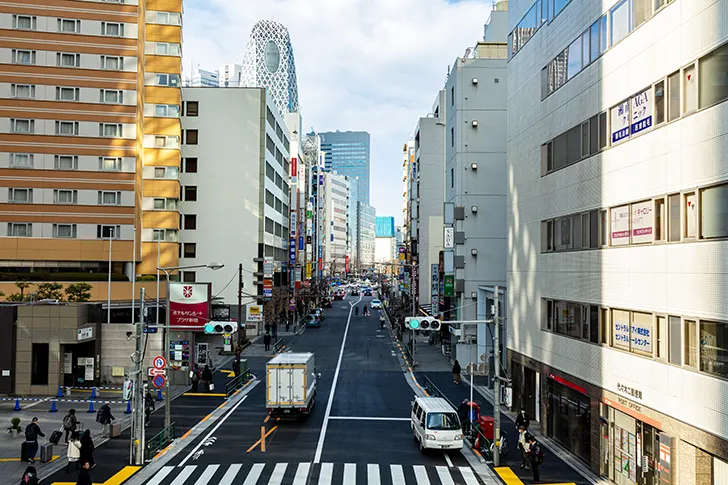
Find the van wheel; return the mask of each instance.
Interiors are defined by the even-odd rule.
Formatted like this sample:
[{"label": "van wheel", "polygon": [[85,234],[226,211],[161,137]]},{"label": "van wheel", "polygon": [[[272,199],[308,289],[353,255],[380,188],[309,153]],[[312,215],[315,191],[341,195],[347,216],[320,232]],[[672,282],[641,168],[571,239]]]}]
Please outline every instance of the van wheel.
[{"label": "van wheel", "polygon": [[420,440],[419,444],[420,452],[423,454],[425,454],[427,450],[426,449],[422,440]]}]

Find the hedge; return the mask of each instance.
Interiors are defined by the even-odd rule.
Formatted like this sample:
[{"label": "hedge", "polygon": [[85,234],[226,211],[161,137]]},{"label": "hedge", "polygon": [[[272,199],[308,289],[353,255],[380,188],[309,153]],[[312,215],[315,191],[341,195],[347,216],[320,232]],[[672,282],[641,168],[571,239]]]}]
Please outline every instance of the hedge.
[{"label": "hedge", "polygon": [[[34,272],[32,273],[0,273],[0,281],[17,281],[40,282],[49,281],[70,282],[93,281],[108,281],[108,273],[94,273],[72,272],[60,272],[56,273],[46,272]],[[111,277],[112,281],[129,281],[129,279],[125,274],[112,273]]]}]

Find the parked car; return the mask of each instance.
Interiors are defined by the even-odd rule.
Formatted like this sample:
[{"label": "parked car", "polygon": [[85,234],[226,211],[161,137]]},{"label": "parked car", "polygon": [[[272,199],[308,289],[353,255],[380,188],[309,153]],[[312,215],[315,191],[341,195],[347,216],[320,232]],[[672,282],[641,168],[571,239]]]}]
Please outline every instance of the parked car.
[{"label": "parked car", "polygon": [[371,302],[370,307],[371,305],[371,309],[381,309],[382,307],[382,302],[378,299],[373,299]]},{"label": "parked car", "polygon": [[320,328],[321,326],[321,321],[318,315],[312,313],[307,316],[305,326],[308,328]]},{"label": "parked car", "polygon": [[310,313],[317,315],[322,321],[326,319],[326,312],[321,308],[316,308]]},{"label": "parked car", "polygon": [[344,300],[345,296],[345,292],[341,291],[338,291],[334,293],[334,295],[333,299],[336,300]]}]

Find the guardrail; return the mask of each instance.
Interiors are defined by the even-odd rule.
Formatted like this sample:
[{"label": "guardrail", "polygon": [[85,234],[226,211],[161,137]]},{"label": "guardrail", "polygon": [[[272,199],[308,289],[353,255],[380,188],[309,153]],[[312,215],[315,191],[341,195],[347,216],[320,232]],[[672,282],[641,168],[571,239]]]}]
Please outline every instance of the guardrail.
[{"label": "guardrail", "polygon": [[249,370],[245,370],[243,373],[235,377],[226,383],[226,394],[229,398],[235,391],[243,387],[247,382],[253,378],[252,374]]},{"label": "guardrail", "polygon": [[282,351],[284,347],[285,347],[283,343],[283,339],[281,338],[282,339],[278,339],[273,346],[272,351],[276,354]]},{"label": "guardrail", "polygon": [[170,444],[176,437],[176,427],[175,422],[172,422],[169,427],[165,428],[148,440],[147,439],[146,454],[146,459],[151,460],[160,451]]}]

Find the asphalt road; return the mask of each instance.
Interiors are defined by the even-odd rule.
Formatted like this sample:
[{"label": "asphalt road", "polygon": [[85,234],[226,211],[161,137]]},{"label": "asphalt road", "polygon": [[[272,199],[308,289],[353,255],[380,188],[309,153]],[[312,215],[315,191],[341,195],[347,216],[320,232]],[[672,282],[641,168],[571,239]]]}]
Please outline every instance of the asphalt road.
[{"label": "asphalt road", "polygon": [[[473,471],[460,451],[420,453],[413,439],[408,418],[414,394],[388,330],[381,330],[377,311],[371,317],[350,316],[350,305],[358,302],[360,309],[373,298],[349,297],[344,301],[334,301],[321,328],[310,328],[290,342],[288,349],[298,352],[315,352],[317,372],[322,373],[318,385],[317,402],[310,416],[295,421],[268,419],[265,404],[265,358],[249,358],[249,367],[262,381],[251,390],[243,402],[233,408],[213,433],[204,433],[184,446],[147,484],[152,485],[229,484],[307,485],[311,483],[322,485],[342,484],[395,485],[478,485],[485,483]],[[264,451],[260,442],[263,432],[266,436]]]}]

